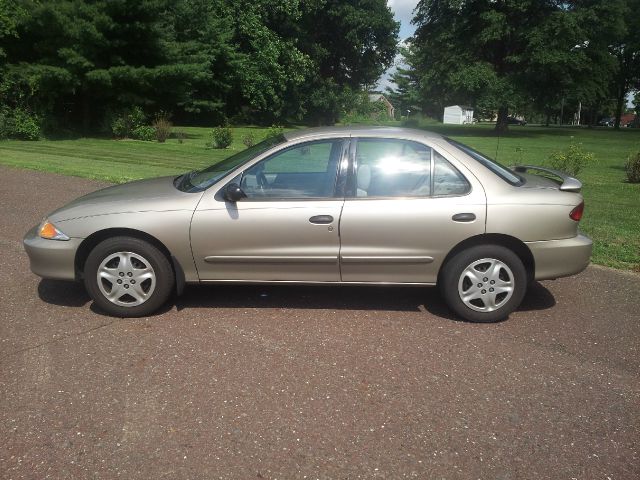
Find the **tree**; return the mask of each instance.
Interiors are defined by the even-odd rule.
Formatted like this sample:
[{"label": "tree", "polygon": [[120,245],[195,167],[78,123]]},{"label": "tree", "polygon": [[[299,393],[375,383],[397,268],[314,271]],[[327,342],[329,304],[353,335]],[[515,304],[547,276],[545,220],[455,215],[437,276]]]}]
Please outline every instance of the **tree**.
[{"label": "tree", "polygon": [[362,89],[374,84],[385,70],[390,67],[396,55],[399,26],[384,0],[312,0],[303,3],[303,13],[299,22],[293,26],[300,50],[308,56],[311,62],[309,76],[296,92],[309,120],[314,123],[334,123],[347,102]]},{"label": "tree", "polygon": [[420,99],[418,93],[418,83],[415,74],[415,69],[412,68],[413,55],[411,45],[407,45],[400,47],[401,60],[399,61],[395,71],[391,74],[390,79],[396,88],[391,88],[387,87],[387,95],[392,104],[393,103],[400,115],[406,114],[408,110],[415,112],[422,109]]},{"label": "tree", "polygon": [[440,99],[446,103],[469,103],[498,110],[497,131],[507,130],[507,113],[520,105],[533,104],[539,109],[549,112],[552,106],[561,104],[563,98],[580,90],[580,96],[593,104],[599,101],[610,78],[606,49],[601,46],[615,36],[622,15],[624,0],[592,0],[576,1],[538,0],[422,0],[417,7],[414,22],[417,26],[414,42],[416,50],[416,66],[421,95]]},{"label": "tree", "polygon": [[627,95],[631,90],[640,88],[640,38],[638,34],[640,30],[640,0],[626,0],[623,12],[624,24],[624,29],[614,44],[610,47],[612,55],[615,59],[615,71],[613,81],[613,88],[616,100],[615,117],[615,128],[620,129],[620,120],[625,108]]},{"label": "tree", "polygon": [[97,127],[114,112],[139,106],[151,113],[161,110],[174,113],[180,120],[221,123],[241,113],[244,120],[270,123],[290,118],[298,120],[305,118],[315,122],[334,122],[351,93],[375,81],[394,58],[398,26],[384,0],[236,0],[68,0],[0,0],[0,66],[0,107],[38,113],[55,123],[70,127],[82,124],[84,130]]}]

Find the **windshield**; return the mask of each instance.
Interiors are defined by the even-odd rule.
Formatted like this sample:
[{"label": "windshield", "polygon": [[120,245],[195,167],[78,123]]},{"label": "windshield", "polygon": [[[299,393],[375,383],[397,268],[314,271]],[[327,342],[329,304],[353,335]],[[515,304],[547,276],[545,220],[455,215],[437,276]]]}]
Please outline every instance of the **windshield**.
[{"label": "windshield", "polygon": [[286,142],[284,135],[279,136],[271,137],[259,143],[233,155],[205,169],[188,173],[177,178],[175,184],[177,189],[188,193],[201,191],[206,189],[215,183],[234,169],[268,150],[274,146]]},{"label": "windshield", "polygon": [[524,182],[522,178],[496,161],[486,156],[474,149],[468,146],[446,137],[444,138],[451,144],[460,149],[504,180],[513,185],[522,185]]}]

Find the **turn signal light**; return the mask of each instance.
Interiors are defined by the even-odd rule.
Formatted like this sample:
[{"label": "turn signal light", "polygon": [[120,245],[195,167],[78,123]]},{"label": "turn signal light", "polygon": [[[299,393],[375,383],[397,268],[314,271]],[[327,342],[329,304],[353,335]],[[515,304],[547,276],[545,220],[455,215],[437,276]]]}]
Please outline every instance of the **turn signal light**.
[{"label": "turn signal light", "polygon": [[575,222],[580,221],[583,215],[584,209],[584,201],[583,201],[571,211],[569,215],[572,220],[577,221]]},{"label": "turn signal light", "polygon": [[45,220],[42,224],[39,230],[39,236],[45,239],[60,240],[69,240],[69,237],[55,227],[52,223],[47,220]]}]

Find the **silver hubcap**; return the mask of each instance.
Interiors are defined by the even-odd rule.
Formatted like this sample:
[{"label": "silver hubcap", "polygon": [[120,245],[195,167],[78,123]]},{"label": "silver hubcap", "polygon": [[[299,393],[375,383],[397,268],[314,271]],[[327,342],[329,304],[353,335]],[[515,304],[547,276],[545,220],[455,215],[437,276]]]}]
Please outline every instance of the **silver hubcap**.
[{"label": "silver hubcap", "polygon": [[97,283],[102,294],[113,303],[120,306],[130,307],[142,304],[153,294],[156,284],[156,276],[151,264],[141,255],[131,252],[117,252],[106,257],[99,266],[97,274]]},{"label": "silver hubcap", "polygon": [[499,260],[490,258],[484,258],[474,262],[464,269],[459,279],[458,290],[460,297],[466,306],[473,310],[481,312],[491,312],[500,308],[513,296],[514,284],[513,274],[507,265]]}]

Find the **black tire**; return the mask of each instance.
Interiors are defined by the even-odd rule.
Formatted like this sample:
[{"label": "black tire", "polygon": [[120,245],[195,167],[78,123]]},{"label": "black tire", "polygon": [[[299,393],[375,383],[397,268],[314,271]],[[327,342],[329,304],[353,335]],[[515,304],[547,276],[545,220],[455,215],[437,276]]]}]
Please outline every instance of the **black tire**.
[{"label": "black tire", "polygon": [[[165,254],[156,247],[148,242],[137,238],[121,236],[107,239],[98,244],[90,253],[86,261],[84,271],[84,282],[87,291],[98,307],[110,315],[120,317],[137,317],[146,316],[158,310],[167,300],[172,293],[175,282],[175,276],[169,260]],[[129,270],[134,272],[131,279],[127,277],[127,272],[120,278],[116,277],[120,283],[124,282],[127,286],[127,291],[115,301],[123,304],[117,304],[107,298],[105,291],[108,293],[116,285],[109,280],[102,280],[102,289],[98,282],[98,270],[106,259],[124,253],[133,266]],[[140,280],[138,285],[129,285],[128,281],[135,284],[135,271],[144,272],[135,268],[151,268],[151,278]],[[143,297],[133,290],[135,286],[139,289],[147,289],[148,297]],[[103,267],[116,270],[120,267],[118,258],[114,258],[115,266],[107,264]],[[134,293],[138,298],[127,296],[127,292]],[[129,306],[129,297],[133,300]]]},{"label": "black tire", "polygon": [[[471,322],[487,323],[496,322],[506,319],[521,303],[527,288],[527,272],[520,258],[512,251],[507,248],[496,245],[482,245],[463,250],[451,258],[445,265],[438,285],[441,293],[449,307],[460,317]],[[508,268],[498,268],[500,280],[506,283],[508,278],[512,277],[512,293],[494,294],[489,293],[489,289],[497,285],[488,283],[485,279],[491,278],[475,268],[483,269],[485,265],[492,265],[490,262],[479,262],[484,259],[497,260],[493,265],[500,265],[498,261]],[[474,299],[467,304],[461,297],[460,288],[464,292],[477,287],[479,298]],[[476,264],[473,273],[481,274],[477,285],[472,285],[467,274],[462,278],[467,269]],[[491,300],[485,298],[492,295],[496,307],[491,306]],[[491,308],[496,308],[490,311],[478,311]]]}]

